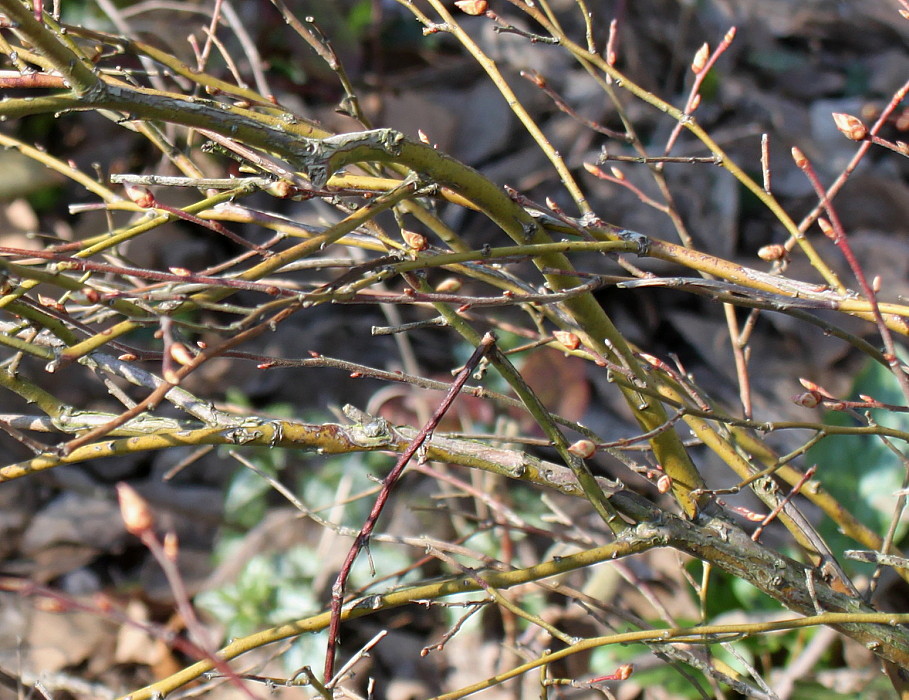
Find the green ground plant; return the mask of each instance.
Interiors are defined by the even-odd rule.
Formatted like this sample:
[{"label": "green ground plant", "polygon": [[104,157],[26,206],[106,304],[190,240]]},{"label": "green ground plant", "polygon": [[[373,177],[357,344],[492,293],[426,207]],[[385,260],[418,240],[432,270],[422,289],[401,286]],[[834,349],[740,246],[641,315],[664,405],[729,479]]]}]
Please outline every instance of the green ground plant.
[{"label": "green ground plant", "polygon": [[[775,696],[772,675],[825,632],[870,650],[901,697],[909,697],[909,611],[890,611],[870,598],[884,566],[909,580],[900,549],[907,480],[905,414],[909,381],[897,347],[909,330],[909,306],[881,299],[874,271],[861,269],[834,206],[836,194],[872,147],[900,159],[908,148],[878,135],[909,90],[904,84],[869,126],[852,114],[830,115],[856,153],[832,184],[824,184],[799,148],[791,154],[815,192],[814,209],[798,221],[773,196],[767,162],[735,162],[695,118],[714,66],[735,41],[734,31],[692,57],[690,98],[679,108],[625,75],[613,32],[603,36],[586,4],[513,1],[491,10],[484,1],[400,3],[432,41],[442,36],[486,73],[562,183],[544,203],[489,179],[433,145],[390,128],[376,128],[328,39],[278,0],[270,7],[326,61],[341,87],[340,108],[358,128],[336,133],[296,112],[268,89],[268,74],[248,46],[235,50],[255,74],[255,87],[167,52],[137,35],[66,23],[47,8],[2,0],[2,121],[20,125],[52,115],[61,125],[85,112],[125,130],[151,154],[138,174],[95,172],[4,131],[0,141],[81,192],[73,216],[101,213],[92,232],[67,240],[37,237],[30,248],[2,246],[2,388],[23,407],[0,424],[30,455],[0,466],[0,485],[67,467],[168,450],[217,448],[231,477],[215,563],[238,556],[232,547],[277,504],[295,508],[306,535],[286,551],[249,553],[236,578],[199,595],[198,604],[226,626],[230,641],[217,643],[180,579],[175,538],[158,536],[156,510],[126,484],[118,487],[126,529],[148,547],[168,575],[186,629],[175,636],[150,623],[146,628],[184,656],[184,668],[124,692],[132,700],[168,696],[203,678],[254,695],[257,684],[307,686],[324,698],[360,692],[350,672],[384,641],[366,632],[397,610],[435,609],[448,630],[427,641],[424,656],[444,657],[480,615],[499,631],[497,663],[478,663],[475,678],[454,684],[442,673],[433,692],[448,700],[499,687],[546,697],[565,692],[605,693],[636,678],[627,660],[648,651],[665,666],[638,676],[678,696]],[[635,188],[609,158],[570,168],[477,37],[485,26],[565,57],[584,71],[617,112],[618,132],[588,123],[648,171],[661,201],[640,197],[666,215],[678,243],[618,225],[592,207],[584,190],[602,183]],[[604,308],[600,293],[653,289],[704,297],[726,315],[741,405],[723,404],[667,354],[634,344]],[[806,379],[796,400],[808,418],[753,417],[748,348],[760,318],[782,313],[867,358],[851,394],[843,398]],[[697,156],[679,156],[692,167],[719,167],[786,237],[745,264],[701,248],[686,227],[664,168],[683,137],[698,145]],[[411,403],[394,413],[347,406],[336,419],[308,419],[223,398],[227,387],[192,381],[219,363],[283,372],[305,368],[318,378],[342,372],[402,391]],[[355,305],[371,307],[398,340],[399,362],[355,362],[299,347],[268,345],[283,327]],[[683,619],[657,604],[646,618],[610,604],[604,572],[661,549],[676,551],[698,619]],[[633,429],[612,440],[557,410],[531,358],[543,347],[558,350],[558,365],[605,377]],[[127,251],[175,221],[220,238],[229,254],[198,268],[133,264]],[[448,376],[432,377],[414,360],[411,333],[428,329],[466,351]],[[0,588],[132,625],[116,608],[88,603],[24,577],[4,576]],[[325,642],[285,648],[284,676],[240,670],[246,655],[295,638]],[[665,119],[662,143],[638,132],[634,115],[646,107]],[[107,401],[84,405],[59,382],[96,387]],[[578,633],[568,613],[552,618],[551,605],[582,610],[586,626]],[[760,511],[727,505],[731,495],[750,490]],[[792,257],[809,261],[812,280],[787,274]],[[214,41],[204,46],[235,70],[231,51]],[[457,208],[473,219],[460,229],[446,213]],[[845,258],[852,282],[841,278],[831,254]],[[527,72],[536,89],[552,92],[543,74]],[[796,435],[783,455],[774,437]],[[817,667],[836,665],[830,645]],[[887,683],[879,673],[862,698]],[[725,478],[705,469],[709,462],[723,465]],[[391,514],[408,503],[412,518]],[[439,490],[418,498],[427,481]]]}]

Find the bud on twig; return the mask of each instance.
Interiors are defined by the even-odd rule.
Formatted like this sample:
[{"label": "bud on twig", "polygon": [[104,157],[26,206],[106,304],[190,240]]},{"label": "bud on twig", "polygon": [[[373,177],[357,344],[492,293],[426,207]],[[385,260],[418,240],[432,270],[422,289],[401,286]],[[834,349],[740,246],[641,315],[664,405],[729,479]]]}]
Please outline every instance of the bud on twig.
[{"label": "bud on twig", "polygon": [[486,12],[488,5],[487,0],[457,0],[454,4],[463,12],[466,14],[476,16]]},{"label": "bud on twig", "polygon": [[761,247],[757,252],[757,254],[760,259],[767,261],[774,261],[782,259],[786,257],[788,252],[784,244],[771,244]]},{"label": "bud on twig", "polygon": [[594,456],[597,450],[596,444],[590,440],[586,439],[582,439],[577,441],[568,447],[568,452],[583,459],[588,459]]},{"label": "bud on twig", "polygon": [[126,528],[129,533],[139,537],[150,531],[153,526],[154,520],[151,510],[146,500],[133,488],[124,482],[120,482],[116,486],[121,515]]},{"label": "bud on twig", "polygon": [[848,138],[855,141],[860,141],[866,138],[868,134],[868,130],[864,123],[856,117],[845,113],[833,113],[832,115],[838,130]]},{"label": "bud on twig", "polygon": [[425,250],[428,246],[427,238],[422,234],[404,229],[402,229],[401,233],[404,241],[409,248],[417,252]]},{"label": "bud on twig", "polygon": [[129,183],[125,183],[124,189],[129,199],[138,206],[144,209],[155,206],[156,201],[154,196],[149,189]]},{"label": "bud on twig", "polygon": [[554,331],[553,334],[554,338],[563,345],[570,350],[576,350],[580,345],[580,339],[576,334],[565,331]]},{"label": "bud on twig", "polygon": [[610,178],[597,166],[591,163],[583,162],[583,167],[591,174],[599,178],[604,179]]},{"label": "bud on twig", "polygon": [[627,679],[632,675],[634,668],[632,664],[624,664],[619,666],[614,673],[599,677],[590,680],[589,683],[600,683],[608,681],[625,680]]},{"label": "bud on twig", "polygon": [[460,279],[453,277],[449,277],[444,279],[435,287],[435,291],[439,293],[454,293],[460,290],[462,283]]},{"label": "bud on twig", "polygon": [[807,166],[808,162],[807,158],[801,150],[797,147],[792,147],[791,152],[795,164],[801,169]]},{"label": "bud on twig", "polygon": [[287,199],[296,193],[297,189],[291,182],[285,179],[279,179],[269,184],[265,189],[266,192],[279,199]]},{"label": "bud on twig", "polygon": [[793,396],[793,402],[797,405],[807,408],[814,408],[820,404],[822,398],[818,392],[812,391]]},{"label": "bud on twig", "polygon": [[695,54],[691,64],[691,70],[696,74],[704,70],[704,69],[710,56],[709,44],[704,43]]},{"label": "bud on twig", "polygon": [[193,362],[194,358],[184,344],[177,342],[173,342],[169,348],[169,353],[172,359],[174,359],[179,365],[186,366]]},{"label": "bud on twig", "polygon": [[830,222],[826,218],[819,217],[817,221],[818,224],[825,236],[826,236],[832,240],[836,238],[834,229]]},{"label": "bud on twig", "polygon": [[163,538],[163,553],[170,561],[175,562],[177,561],[179,552],[179,542],[177,534],[172,531],[168,531]]},{"label": "bud on twig", "polygon": [[37,295],[39,304],[45,307],[62,313],[66,312],[65,306],[52,297],[40,294]]}]

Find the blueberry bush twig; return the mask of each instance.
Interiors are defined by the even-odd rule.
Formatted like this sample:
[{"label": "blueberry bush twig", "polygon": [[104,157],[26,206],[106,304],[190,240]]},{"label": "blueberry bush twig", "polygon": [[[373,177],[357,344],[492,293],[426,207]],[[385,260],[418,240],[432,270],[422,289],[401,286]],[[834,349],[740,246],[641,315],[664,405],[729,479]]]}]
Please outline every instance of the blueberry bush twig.
[{"label": "blueberry bush twig", "polygon": [[[864,548],[895,556],[892,527],[884,536],[824,489],[823,470],[802,469],[803,454],[830,435],[868,436],[905,443],[907,432],[863,416],[857,409],[900,413],[900,405],[863,398],[860,403],[807,386],[797,402],[857,416],[857,425],[826,425],[818,420],[760,420],[724,407],[692,375],[631,342],[595,296],[605,288],[631,295],[648,286],[735,307],[787,314],[800,323],[816,325],[897,374],[905,371],[889,335],[909,332],[905,304],[852,295],[770,191],[754,182],[695,118],[699,85],[721,51],[706,59],[683,110],[641,87],[596,52],[593,22],[584,17],[584,44],[574,43],[548,4],[510,3],[547,33],[534,35],[500,14],[481,20],[548,51],[566,51],[611,97],[624,91],[667,115],[673,134],[665,151],[650,156],[624,110],[624,140],[638,150],[641,165],[653,167],[665,203],[653,202],[676,223],[682,245],[609,223],[595,212],[578,171],[570,167],[466,26],[436,0],[427,3],[439,19],[404,1],[428,32],[453,34],[501,91],[569,194],[578,216],[507,189],[429,144],[387,127],[335,133],[293,112],[277,98],[200,70],[149,44],[83,27],[67,27],[16,0],[0,0],[8,58],[13,67],[34,66],[41,81],[0,73],[0,87],[18,92],[0,102],[0,117],[8,121],[53,114],[64,124],[73,112],[93,112],[127,129],[182,175],[179,183],[154,173],[99,180],[59,156],[5,134],[0,139],[93,199],[72,206],[73,215],[103,211],[109,222],[83,240],[46,240],[40,250],[0,247],[3,364],[0,387],[41,413],[3,414],[0,426],[24,445],[28,456],[0,466],[0,484],[60,467],[181,447],[227,446],[247,451],[283,449],[318,459],[367,452],[398,456],[372,512],[360,525],[324,611],[244,636],[164,680],[128,694],[135,699],[171,693],[214,667],[272,642],[328,628],[328,651],[319,693],[332,681],[340,625],[426,600],[437,602],[464,592],[485,592],[497,606],[565,642],[568,632],[525,606],[518,588],[571,572],[593,573],[593,565],[668,547],[745,582],[799,616],[768,624],[687,624],[595,635],[463,687],[440,690],[441,697],[461,697],[593,648],[620,644],[723,643],[780,629],[827,625],[864,645],[892,666],[909,668],[909,640],[903,615],[876,611],[799,504],[806,498]],[[352,562],[375,531],[384,502],[405,496],[391,487],[412,455],[577,500],[595,524],[568,523],[563,533],[524,521],[506,525],[581,551],[532,563],[474,552],[487,569],[463,565],[439,580],[347,594]],[[658,168],[673,162],[668,152],[683,128],[699,139],[707,159],[728,171],[773,215],[826,282],[819,285],[695,248]],[[265,352],[261,340],[314,312],[384,304],[433,314],[432,329],[476,352],[453,383],[366,363],[338,360],[293,346]],[[254,363],[262,372],[304,368],[314,372],[341,372],[418,392],[433,416],[430,422],[407,419],[398,426],[373,413],[348,411],[349,423],[294,419],[213,405],[223,397],[193,379],[216,362]],[[605,377],[636,429],[609,441],[575,419],[560,416],[535,387],[519,356],[545,345]],[[232,251],[204,270],[134,264],[124,248],[175,221],[213,235]],[[480,440],[443,432],[442,416],[470,416],[452,400],[467,394],[501,417],[530,424],[551,451],[544,456],[517,449],[504,433]],[[767,508],[760,521],[779,520],[794,546],[784,554],[737,524],[721,496],[749,488]],[[108,406],[102,410],[74,404],[51,380],[54,376],[91,377]],[[348,75],[316,31],[296,22],[338,72],[348,111],[369,122]],[[441,214],[440,203],[478,215],[497,237],[486,246]],[[734,487],[711,484],[681,425],[734,474]],[[884,352],[821,313],[875,322],[888,344]],[[153,83],[106,60],[111,52],[151,60],[164,78]],[[605,453],[614,456],[629,481],[645,479],[644,495],[594,468]],[[767,433],[810,432],[788,455],[779,455],[765,439]],[[318,205],[319,218],[302,223],[271,208]],[[589,259],[620,258],[622,275],[587,272]],[[228,158],[242,162],[243,178],[207,177]],[[648,259],[671,263],[685,271],[671,276],[641,270]],[[464,489],[479,513],[504,507],[505,499],[479,498]],[[508,388],[468,384],[472,373],[501,377]],[[489,328],[519,339],[512,348],[485,340]],[[7,577],[2,588],[43,596],[42,590]],[[876,124],[868,138],[850,126],[865,150],[881,143]],[[830,187],[815,187],[826,209],[844,177]],[[239,243],[239,225],[256,227],[256,243]],[[759,698],[765,686],[757,679],[740,687]],[[389,334],[407,334],[417,326],[391,323]],[[169,202],[178,183],[192,201]],[[718,664],[701,660],[713,679],[723,675]],[[113,378],[136,387],[133,397],[114,386]],[[600,136],[623,134],[587,123]],[[465,4],[483,18],[485,2]],[[747,386],[747,363],[741,362],[740,386]],[[451,554],[439,553],[438,562],[452,568]]]}]

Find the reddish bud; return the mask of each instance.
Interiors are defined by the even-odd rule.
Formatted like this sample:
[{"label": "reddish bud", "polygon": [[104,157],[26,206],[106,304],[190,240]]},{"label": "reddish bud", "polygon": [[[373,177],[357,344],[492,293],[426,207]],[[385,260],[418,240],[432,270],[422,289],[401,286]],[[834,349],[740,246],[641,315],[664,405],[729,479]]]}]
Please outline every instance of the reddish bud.
[{"label": "reddish bud", "polygon": [[792,147],[791,152],[792,157],[796,165],[801,169],[807,167],[808,161],[806,157],[802,151],[797,147]]},{"label": "reddish bud", "polygon": [[672,485],[672,479],[668,475],[664,474],[658,478],[656,483],[659,493],[663,494],[667,493],[670,489]]},{"label": "reddish bud", "polygon": [[764,515],[740,506],[731,506],[730,508],[747,520],[751,522],[761,522],[765,519]]},{"label": "reddish bud", "polygon": [[265,189],[266,192],[279,199],[287,199],[297,192],[297,188],[289,181],[284,179],[279,179],[269,184]]},{"label": "reddish bud", "polygon": [[192,273],[189,269],[181,267],[168,267],[169,271],[173,274],[182,277],[187,277],[192,275]]},{"label": "reddish bud", "polygon": [[832,240],[835,239],[836,235],[833,227],[827,219],[819,217],[817,221],[818,225],[821,229],[825,236],[826,236]]},{"label": "reddish bud", "polygon": [[822,397],[818,392],[809,391],[792,397],[793,402],[796,404],[806,408],[813,408],[817,406],[821,403]]},{"label": "reddish bud", "polygon": [[688,110],[692,112],[697,109],[700,104],[702,96],[698,93],[693,96],[690,103]]},{"label": "reddish bud", "polygon": [[603,179],[607,179],[608,177],[599,167],[595,165],[590,163],[584,162],[583,166],[588,172],[597,177]]},{"label": "reddish bud", "polygon": [[430,139],[427,135],[422,129],[418,129],[418,137],[421,142],[427,145],[431,145]]},{"label": "reddish bud", "polygon": [[454,4],[463,12],[469,15],[476,16],[486,12],[488,5],[487,0],[457,0]]},{"label": "reddish bud", "polygon": [[597,451],[597,446],[593,441],[586,439],[580,439],[567,448],[570,453],[583,459],[588,459],[594,456]]},{"label": "reddish bud", "polygon": [[185,366],[193,362],[194,358],[184,344],[178,342],[170,344],[169,352],[170,356],[180,365]]},{"label": "reddish bud", "polygon": [[177,534],[172,531],[168,531],[163,538],[163,550],[164,554],[169,560],[173,562],[177,561],[179,550],[179,542]]},{"label": "reddish bud", "polygon": [[854,116],[844,113],[833,113],[832,115],[837,128],[842,133],[851,140],[856,141],[860,141],[866,138],[868,134],[868,129],[861,120]]},{"label": "reddish bud", "polygon": [[453,277],[449,277],[444,279],[435,287],[435,291],[439,293],[453,293],[458,291],[461,289],[462,283],[458,278]]},{"label": "reddish bud", "polygon": [[110,613],[114,608],[114,604],[112,598],[107,593],[101,592],[97,592],[92,597],[93,604],[98,611],[102,613]]},{"label": "reddish bud", "polygon": [[424,251],[428,246],[428,241],[425,235],[406,230],[402,230],[401,233],[404,241],[408,247],[415,251]]},{"label": "reddish bud", "polygon": [[577,335],[571,332],[563,331],[554,331],[553,334],[554,338],[568,349],[571,350],[576,350],[580,345],[580,340]]},{"label": "reddish bud", "polygon": [[608,681],[625,680],[632,675],[634,668],[632,664],[624,664],[619,666],[614,673],[592,679],[588,682],[593,683],[599,683]]},{"label": "reddish bud", "polygon": [[138,206],[142,208],[150,208],[154,206],[156,202],[154,195],[147,188],[131,184],[126,182],[124,189],[129,199]]},{"label": "reddish bud", "polygon": [[131,353],[125,353],[117,357],[120,361],[131,362],[136,360],[139,358],[135,354]]},{"label": "reddish bud", "polygon": [[757,254],[760,259],[767,261],[774,261],[784,259],[789,254],[784,244],[771,244],[761,247],[757,252]]},{"label": "reddish bud", "polygon": [[520,73],[521,76],[531,82],[538,87],[541,88],[545,87],[547,84],[545,79],[539,72],[535,71],[530,71],[522,70]]},{"label": "reddish bud", "polygon": [[61,613],[69,610],[69,606],[63,600],[56,598],[40,598],[35,601],[35,608],[43,612],[56,613]]},{"label": "reddish bud", "polygon": [[710,56],[710,51],[708,43],[704,43],[695,54],[691,64],[691,70],[696,74],[704,70],[705,67]]},{"label": "reddish bud", "polygon": [[610,170],[615,179],[623,182],[626,178],[623,172],[619,168],[612,166]]},{"label": "reddish bud", "polygon": [[150,531],[153,526],[154,520],[151,510],[146,500],[133,488],[124,482],[119,482],[116,487],[119,504],[122,518],[128,532],[136,536],[141,536]]},{"label": "reddish bud", "polygon": [[37,295],[39,304],[47,308],[60,312],[65,312],[65,306],[62,304],[52,297],[47,296],[40,294]]},{"label": "reddish bud", "polygon": [[827,399],[836,399],[833,395],[821,386],[810,380],[805,378],[799,378],[799,382],[803,387],[809,391],[815,392]]}]

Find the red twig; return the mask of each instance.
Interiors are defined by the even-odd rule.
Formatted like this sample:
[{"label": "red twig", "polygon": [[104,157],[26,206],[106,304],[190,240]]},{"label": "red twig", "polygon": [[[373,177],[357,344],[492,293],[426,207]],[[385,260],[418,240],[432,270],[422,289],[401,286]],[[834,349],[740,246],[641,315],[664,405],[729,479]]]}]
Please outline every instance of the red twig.
[{"label": "red twig", "polygon": [[[731,44],[735,36],[736,28],[732,26],[725,34],[723,39],[714,51],[710,54],[708,45],[704,44],[696,55],[691,67],[695,74],[695,78],[684,109],[685,115],[689,115],[696,110],[700,102],[700,88],[703,81],[717,60]],[[677,122],[668,140],[663,155],[669,155],[683,127],[683,123]]]},{"label": "red twig", "polygon": [[896,347],[891,333],[885,322],[879,306],[875,289],[868,281],[860,264],[855,256],[837,213],[827,193],[806,156],[796,147],[792,151],[796,165],[803,171],[815,190],[822,206],[829,218],[829,223],[819,219],[823,231],[834,243],[841,252],[854,275],[863,294],[870,304],[872,315],[885,347],[885,357],[891,370],[896,378],[908,403],[909,401],[909,379],[900,367],[900,360],[896,353]]},{"label": "red twig", "polygon": [[480,361],[495,346],[495,337],[488,332],[467,362],[457,375],[443,400],[403,453],[385,479],[370,513],[351,547],[332,588],[331,614],[324,672],[324,683],[330,682],[334,675],[335,660],[340,628],[342,608],[346,583],[355,560],[361,550],[366,546],[378,520],[390,496],[392,490],[410,460],[435,429]]}]

